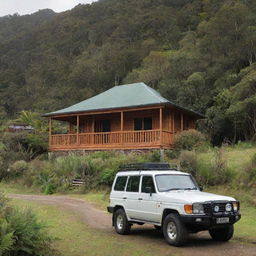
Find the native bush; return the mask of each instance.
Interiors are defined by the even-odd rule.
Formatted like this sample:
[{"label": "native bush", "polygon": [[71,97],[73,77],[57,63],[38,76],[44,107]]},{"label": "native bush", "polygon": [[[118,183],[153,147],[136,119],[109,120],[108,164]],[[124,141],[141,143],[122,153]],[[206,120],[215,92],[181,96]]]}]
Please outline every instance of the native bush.
[{"label": "native bush", "polygon": [[0,216],[1,214],[0,223],[0,256],[14,256],[18,255],[27,256],[41,256],[56,255],[56,252],[52,248],[53,238],[49,236],[46,229],[46,225],[39,221],[36,215],[29,209],[25,209],[15,208],[10,206],[7,198],[0,191]]},{"label": "native bush", "polygon": [[198,169],[197,171],[198,165],[197,167],[198,163],[197,155],[196,155],[195,151],[181,151],[179,158],[180,168],[181,166],[182,171],[187,172],[191,174],[195,177],[197,176]]},{"label": "native bush", "polygon": [[10,164],[9,170],[11,178],[12,177],[18,177],[24,174],[24,172],[28,170],[28,164],[27,162],[23,160],[21,160],[14,162],[11,166]]},{"label": "native bush", "polygon": [[219,149],[214,149],[213,155],[210,159],[201,157],[198,156],[195,151],[181,151],[179,158],[179,162],[182,170],[191,174],[196,177],[197,181],[200,185],[209,186],[219,185],[228,183],[234,179],[235,172],[230,169],[227,165],[227,162],[223,155],[223,148]]},{"label": "native bush", "polygon": [[251,187],[255,187],[256,185],[256,154],[254,154],[251,159],[249,163],[245,166],[245,172],[242,178],[242,179],[246,185],[247,186]]},{"label": "native bush", "polygon": [[196,130],[192,129],[184,131],[183,131],[176,135],[174,139],[174,147],[176,151],[187,150],[196,150],[201,149],[204,147],[208,147],[206,146],[210,144],[209,143],[206,136],[200,132]]}]

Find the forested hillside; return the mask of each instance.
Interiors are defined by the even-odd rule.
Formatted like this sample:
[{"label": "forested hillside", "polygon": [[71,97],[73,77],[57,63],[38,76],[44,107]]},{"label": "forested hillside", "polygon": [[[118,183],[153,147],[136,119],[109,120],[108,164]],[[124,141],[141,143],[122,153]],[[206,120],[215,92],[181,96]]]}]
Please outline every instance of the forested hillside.
[{"label": "forested hillside", "polygon": [[14,118],[22,110],[30,110],[41,113],[61,108],[92,96],[117,84],[142,81],[158,90],[167,98],[185,106],[206,114],[206,120],[200,124],[201,128],[209,132],[212,136],[214,143],[218,144],[226,138],[232,141],[256,139],[256,0],[105,0],[101,0],[91,5],[79,5],[70,11],[56,14],[50,10],[44,10],[32,15],[20,16],[16,15],[0,18],[0,119],[4,120]]}]

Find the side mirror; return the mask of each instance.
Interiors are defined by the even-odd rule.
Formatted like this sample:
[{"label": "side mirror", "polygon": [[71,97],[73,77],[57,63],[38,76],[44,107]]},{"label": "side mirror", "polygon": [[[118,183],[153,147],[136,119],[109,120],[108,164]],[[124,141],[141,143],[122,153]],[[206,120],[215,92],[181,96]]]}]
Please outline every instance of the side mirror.
[{"label": "side mirror", "polygon": [[200,191],[203,191],[203,187],[201,185],[199,188]]},{"label": "side mirror", "polygon": [[151,197],[152,193],[152,187],[145,187],[145,193],[146,193],[150,194]]}]

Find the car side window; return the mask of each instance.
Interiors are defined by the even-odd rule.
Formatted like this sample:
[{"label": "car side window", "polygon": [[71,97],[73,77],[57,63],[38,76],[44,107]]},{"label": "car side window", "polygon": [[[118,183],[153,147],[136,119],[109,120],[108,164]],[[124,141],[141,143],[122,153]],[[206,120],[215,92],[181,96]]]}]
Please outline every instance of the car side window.
[{"label": "car side window", "polygon": [[126,183],[128,177],[126,176],[119,176],[118,178],[117,176],[116,182],[114,188],[115,191],[124,191]]},{"label": "car side window", "polygon": [[140,176],[130,176],[128,182],[126,190],[128,192],[139,192],[139,186],[140,180]]},{"label": "car side window", "polygon": [[146,187],[151,187],[152,189],[152,193],[156,193],[154,184],[153,177],[151,176],[143,176],[142,179],[142,184],[141,191],[142,193],[146,193]]}]

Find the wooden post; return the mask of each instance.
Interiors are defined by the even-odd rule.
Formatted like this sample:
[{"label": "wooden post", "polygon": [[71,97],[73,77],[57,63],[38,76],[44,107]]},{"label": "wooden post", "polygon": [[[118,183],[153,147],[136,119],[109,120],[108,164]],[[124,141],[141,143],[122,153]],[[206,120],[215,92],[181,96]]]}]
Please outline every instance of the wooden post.
[{"label": "wooden post", "polygon": [[79,135],[80,125],[79,121],[80,123],[80,117],[81,116],[77,115],[77,145],[79,145]]},{"label": "wooden post", "polygon": [[95,140],[94,139],[95,134],[94,136],[95,128],[95,119],[93,115],[92,118],[92,143],[93,145]]},{"label": "wooden post", "polygon": [[175,115],[173,110],[172,115],[172,130],[174,136],[175,130]]},{"label": "wooden post", "polygon": [[159,120],[160,124],[159,122],[160,132],[160,146],[162,146],[162,129],[163,131],[162,122],[162,118],[163,120],[162,115],[162,108],[160,108],[160,115]]},{"label": "wooden post", "polygon": [[185,130],[184,129],[183,115],[183,113],[181,113],[181,131]]},{"label": "wooden post", "polygon": [[73,123],[69,122],[69,134],[73,133],[72,132],[72,124]]},{"label": "wooden post", "polygon": [[123,135],[124,121],[124,114],[122,110],[121,113],[121,144],[123,144]]},{"label": "wooden post", "polygon": [[50,117],[48,121],[49,125],[49,133],[48,137],[49,135],[48,141],[49,139],[49,149],[51,146],[51,142],[52,142],[51,138],[52,134],[52,120]]}]

